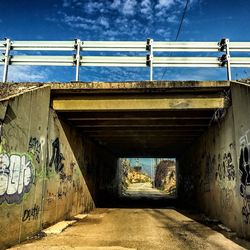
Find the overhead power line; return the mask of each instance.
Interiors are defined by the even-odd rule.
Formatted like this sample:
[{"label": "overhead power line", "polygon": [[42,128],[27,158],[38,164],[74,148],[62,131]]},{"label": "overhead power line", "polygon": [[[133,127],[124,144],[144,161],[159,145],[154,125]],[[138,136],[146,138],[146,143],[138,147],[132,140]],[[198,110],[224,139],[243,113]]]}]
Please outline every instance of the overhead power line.
[{"label": "overhead power line", "polygon": [[[176,34],[175,41],[177,41],[182,27],[184,19],[185,19],[185,16],[187,12],[188,7],[190,0],[187,0],[182,14],[181,19],[179,24],[177,33]],[[167,68],[163,73],[161,80],[162,80],[167,70]],[[170,57],[171,55],[173,53],[170,53]]]}]

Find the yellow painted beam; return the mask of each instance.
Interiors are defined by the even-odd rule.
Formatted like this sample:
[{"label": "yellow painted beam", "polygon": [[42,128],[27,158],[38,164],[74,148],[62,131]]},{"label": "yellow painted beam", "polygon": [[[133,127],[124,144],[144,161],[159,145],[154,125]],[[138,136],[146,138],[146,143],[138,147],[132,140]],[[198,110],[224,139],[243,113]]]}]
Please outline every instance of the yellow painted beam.
[{"label": "yellow painted beam", "polygon": [[155,99],[157,98],[149,99],[144,99],[108,98],[104,98],[102,99],[97,97],[96,99],[58,99],[53,100],[53,109],[60,111],[84,111],[111,110],[109,111],[116,110],[156,110],[179,109],[209,109],[224,108],[224,98],[220,97],[212,98],[163,98]]},{"label": "yellow painted beam", "polygon": [[143,99],[137,98],[133,99],[129,98],[116,98],[108,97],[102,98],[98,97],[95,99],[68,99],[53,99],[52,104],[53,108],[58,111],[99,111],[132,110],[161,110],[184,109],[211,109],[224,108],[224,98],[220,97],[210,98],[163,98]]}]

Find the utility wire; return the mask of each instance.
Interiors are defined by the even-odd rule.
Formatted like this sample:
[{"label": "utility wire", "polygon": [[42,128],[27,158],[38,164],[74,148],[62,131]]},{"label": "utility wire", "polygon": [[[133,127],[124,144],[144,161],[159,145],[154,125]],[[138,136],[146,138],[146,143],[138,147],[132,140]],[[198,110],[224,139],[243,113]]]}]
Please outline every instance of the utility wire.
[{"label": "utility wire", "polygon": [[[185,19],[185,17],[188,7],[190,0],[187,0],[186,3],[185,7],[184,8],[183,12],[179,25],[178,30],[176,34],[175,41],[177,41],[182,27],[184,19]],[[165,71],[164,71],[162,76],[161,79],[162,80],[165,75],[165,74],[167,70],[167,67]],[[170,56],[173,54],[171,53],[168,55]]]}]

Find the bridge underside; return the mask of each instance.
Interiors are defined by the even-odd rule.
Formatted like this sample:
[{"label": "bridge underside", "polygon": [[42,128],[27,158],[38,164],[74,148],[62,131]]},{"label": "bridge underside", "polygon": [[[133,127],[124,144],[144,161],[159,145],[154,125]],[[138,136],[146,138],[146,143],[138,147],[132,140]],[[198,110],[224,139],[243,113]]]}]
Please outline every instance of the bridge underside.
[{"label": "bridge underside", "polygon": [[227,99],[225,96],[230,87],[230,82],[167,82],[138,82],[116,83],[85,83],[55,84],[51,85],[52,95],[52,105],[62,119],[95,142],[106,147],[110,151],[117,157],[177,157],[210,126],[216,110],[227,108]]}]

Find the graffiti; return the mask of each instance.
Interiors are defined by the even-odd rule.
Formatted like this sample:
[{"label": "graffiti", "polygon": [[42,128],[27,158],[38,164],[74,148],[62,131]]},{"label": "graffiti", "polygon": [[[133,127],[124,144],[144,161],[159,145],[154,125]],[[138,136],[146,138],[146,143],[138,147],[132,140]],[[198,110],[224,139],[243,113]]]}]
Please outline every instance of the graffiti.
[{"label": "graffiti", "polygon": [[218,162],[217,167],[216,178],[220,180],[226,179],[225,178],[226,172],[224,167],[226,166],[222,164],[222,161],[221,156],[219,153],[217,159]]},{"label": "graffiti", "polygon": [[[218,162],[217,164],[216,179],[221,181],[222,180],[234,181],[235,179],[236,174],[235,171],[235,167],[233,163],[233,160],[231,152],[224,153],[223,157],[223,159],[219,153],[217,158]],[[230,143],[230,151],[231,149],[232,145]]]},{"label": "graffiti", "polygon": [[28,220],[37,220],[38,218],[39,213],[40,211],[40,207],[38,205],[34,205],[34,207],[33,208],[24,210],[24,215],[23,213],[22,221],[24,222]]},{"label": "graffiti", "polygon": [[38,140],[37,138],[33,137],[31,137],[29,143],[28,152],[35,156],[36,161],[39,163],[40,163],[40,158],[41,148],[41,144]]},{"label": "graffiti", "polygon": [[226,175],[229,181],[235,179],[235,168],[233,164],[232,157],[230,152],[226,153],[225,152],[223,159],[223,169],[226,173]]},{"label": "graffiti", "polygon": [[9,204],[16,203],[20,203],[24,194],[29,192],[33,179],[32,164],[27,155],[18,155],[14,154],[10,155],[3,153],[0,156],[0,204],[5,201]]},{"label": "graffiti", "polygon": [[64,163],[62,161],[66,159],[64,157],[60,150],[60,145],[59,140],[57,137],[52,144],[53,150],[52,152],[52,156],[49,165],[51,168],[54,163],[55,171],[60,174],[60,179],[63,180],[67,177],[66,176],[63,170],[64,170]]},{"label": "graffiti", "polygon": [[247,132],[244,136],[240,138],[240,157],[239,162],[240,182],[240,194],[243,198],[243,202],[242,213],[245,223],[249,223],[250,205],[250,166],[249,153],[250,143],[248,140],[248,134],[250,134],[250,131],[247,131]]},{"label": "graffiti", "polygon": [[242,197],[249,199],[250,197],[250,170],[249,153],[249,149],[250,143],[248,142],[248,138],[247,136],[243,136],[242,138],[241,136],[240,143],[241,147],[240,150],[239,169],[241,178],[240,179],[240,193]]},{"label": "graffiti", "polygon": [[250,203],[246,200],[244,200],[244,204],[242,208],[242,214],[244,222],[247,224],[250,222],[249,220],[250,210]]}]

